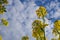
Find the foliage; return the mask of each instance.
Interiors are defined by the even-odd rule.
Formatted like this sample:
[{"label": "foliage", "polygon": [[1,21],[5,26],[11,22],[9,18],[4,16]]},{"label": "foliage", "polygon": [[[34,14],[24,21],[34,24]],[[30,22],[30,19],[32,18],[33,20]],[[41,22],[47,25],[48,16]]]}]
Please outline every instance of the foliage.
[{"label": "foliage", "polygon": [[57,35],[55,36],[59,35],[59,36],[58,40],[60,40],[60,20],[56,20],[54,23],[53,34]]},{"label": "foliage", "polygon": [[29,37],[28,36],[24,36],[23,35],[22,40],[29,40]]},{"label": "foliage", "polygon": [[4,6],[0,5],[0,14],[4,14],[5,11],[6,13],[6,8]]},{"label": "foliage", "polygon": [[43,22],[39,20],[35,20],[32,24],[33,29],[35,27],[46,28],[44,27],[48,26],[48,24],[44,24]]},{"label": "foliage", "polygon": [[60,20],[56,20],[54,23],[54,27],[53,32],[54,34],[54,32],[59,34],[60,30]]},{"label": "foliage", "polygon": [[6,12],[5,4],[8,4],[8,1],[6,0],[0,0],[0,14],[4,14],[4,12]]},{"label": "foliage", "polygon": [[0,4],[8,4],[8,1],[6,0],[0,0]]},{"label": "foliage", "polygon": [[[0,14],[4,14],[5,11],[6,13],[5,3],[7,6],[8,2],[7,0],[0,0]],[[2,18],[1,21],[3,25],[8,26],[8,21],[6,19]]]},{"label": "foliage", "polygon": [[8,21],[4,18],[2,18],[1,21],[2,24],[6,26],[10,25],[9,24]]},{"label": "foliage", "polygon": [[32,28],[33,28],[32,32],[32,36],[36,38],[37,40],[37,38],[42,39],[44,38],[44,28],[49,24],[44,24],[43,22],[39,20],[35,20],[32,24]]},{"label": "foliage", "polygon": [[2,40],[2,36],[0,34],[0,40]]},{"label": "foliage", "polygon": [[33,28],[32,32],[34,33],[32,34],[34,38],[35,37],[44,36],[43,34],[45,33],[38,27],[34,27],[36,28]]},{"label": "foliage", "polygon": [[60,20],[56,20],[54,23],[54,27],[59,31],[60,31]]},{"label": "foliage", "polygon": [[[8,1],[6,0],[0,0],[0,14],[4,14],[4,12],[6,12],[5,4],[6,6],[8,3]],[[6,26],[8,26],[9,23],[8,22],[6,19],[2,18],[1,21],[2,24]],[[2,40],[2,36],[0,34],[0,40]]]},{"label": "foliage", "polygon": [[54,38],[50,39],[53,40],[57,40]]}]

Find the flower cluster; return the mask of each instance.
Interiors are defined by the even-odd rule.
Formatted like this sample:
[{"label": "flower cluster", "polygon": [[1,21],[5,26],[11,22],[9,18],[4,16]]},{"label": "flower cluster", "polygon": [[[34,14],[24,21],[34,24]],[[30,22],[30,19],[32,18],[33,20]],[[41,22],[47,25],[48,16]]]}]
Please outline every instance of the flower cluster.
[{"label": "flower cluster", "polygon": [[36,15],[37,13],[38,18],[46,16],[47,12],[46,8],[42,6],[40,6],[39,9],[36,10]]}]

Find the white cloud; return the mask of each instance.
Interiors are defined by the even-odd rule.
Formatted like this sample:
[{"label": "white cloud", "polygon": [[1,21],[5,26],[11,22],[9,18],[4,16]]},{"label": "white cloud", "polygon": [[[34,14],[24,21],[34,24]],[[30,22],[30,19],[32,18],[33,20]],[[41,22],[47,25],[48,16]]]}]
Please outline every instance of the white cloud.
[{"label": "white cloud", "polygon": [[54,18],[59,18],[60,16],[60,8],[58,8],[54,15]]},{"label": "white cloud", "polygon": [[[7,20],[9,21],[9,26],[8,27],[4,27],[4,26],[0,29],[3,37],[3,40],[19,40],[20,39],[21,40],[21,37],[27,34],[30,35],[31,35],[32,25],[31,24],[34,19],[36,19],[35,16],[36,18],[35,9],[36,11],[36,6],[33,2],[29,3],[28,2],[29,6],[26,5],[28,4],[23,4],[18,0],[14,0],[14,7],[13,4],[13,0],[10,1],[11,0],[7,0],[9,1],[9,4],[7,7],[7,12],[1,17],[3,17],[7,19],[9,18],[11,20]],[[23,22],[25,22],[25,25],[22,25]],[[32,40],[32,36],[30,36],[31,40]],[[26,8],[26,9],[25,10],[25,8]],[[5,28],[6,28],[6,29],[5,30]],[[6,35],[6,36],[5,37],[5,35]]]}]

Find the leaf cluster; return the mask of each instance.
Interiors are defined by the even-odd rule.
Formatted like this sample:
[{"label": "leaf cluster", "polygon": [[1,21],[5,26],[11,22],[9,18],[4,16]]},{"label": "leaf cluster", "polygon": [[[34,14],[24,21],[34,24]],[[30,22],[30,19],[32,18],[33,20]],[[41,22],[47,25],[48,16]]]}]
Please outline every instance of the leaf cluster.
[{"label": "leaf cluster", "polygon": [[4,18],[2,18],[1,21],[2,24],[6,26],[10,25],[9,24],[8,21]]},{"label": "leaf cluster", "polygon": [[29,37],[28,36],[24,36],[23,35],[22,40],[29,40]]}]

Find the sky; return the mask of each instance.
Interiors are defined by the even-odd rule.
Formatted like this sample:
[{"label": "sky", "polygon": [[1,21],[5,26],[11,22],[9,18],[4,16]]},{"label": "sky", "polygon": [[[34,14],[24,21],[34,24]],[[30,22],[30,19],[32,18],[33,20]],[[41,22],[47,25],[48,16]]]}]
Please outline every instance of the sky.
[{"label": "sky", "polygon": [[[2,35],[3,39],[4,40],[21,40],[21,37],[27,35],[29,36],[30,40],[34,40],[36,39],[32,37],[32,22],[37,19],[38,19],[37,14],[36,16],[36,11],[39,7],[40,6],[44,6],[46,9],[48,13],[47,14],[45,18],[45,23],[50,24],[45,28],[45,32],[47,33],[45,33],[47,38],[50,40],[52,40],[50,39],[54,37],[54,35],[52,33],[52,29],[54,28],[53,23],[54,25],[54,21],[59,20],[60,20],[60,0],[8,0],[8,5],[6,5],[6,8],[7,12],[6,12],[2,15],[0,15],[0,18],[6,18],[8,20],[9,24],[9,26],[7,27],[3,25],[0,26],[0,35]],[[43,20],[41,19],[40,19],[38,20]],[[51,20],[48,20],[49,19]]]}]

